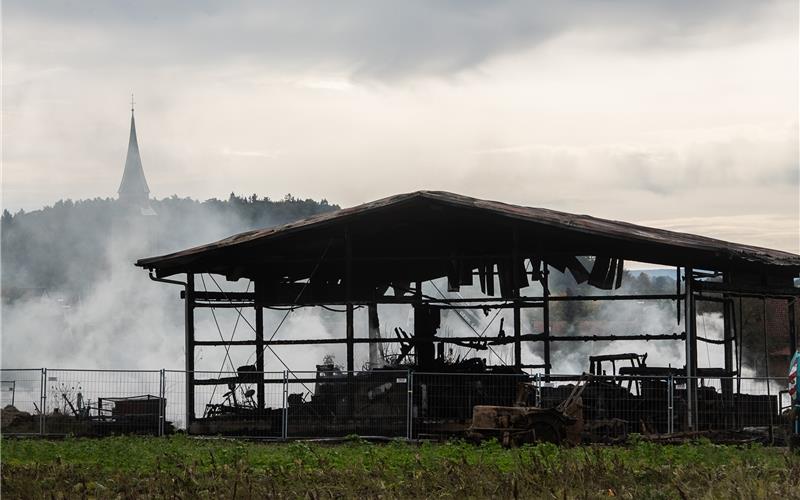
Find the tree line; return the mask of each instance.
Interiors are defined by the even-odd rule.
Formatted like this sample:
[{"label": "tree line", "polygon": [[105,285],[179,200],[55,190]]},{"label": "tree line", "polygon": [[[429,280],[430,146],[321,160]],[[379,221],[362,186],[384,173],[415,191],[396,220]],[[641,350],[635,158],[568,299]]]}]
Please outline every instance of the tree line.
[{"label": "tree line", "polygon": [[[71,290],[80,293],[97,281],[114,263],[115,241],[122,247],[135,247],[140,239],[148,239],[151,244],[144,246],[142,257],[173,251],[225,237],[238,232],[283,224],[340,208],[326,200],[302,199],[289,194],[278,200],[253,195],[244,197],[231,193],[227,199],[211,199],[202,201],[174,196],[150,201],[153,214],[132,213],[131,208],[112,198],[99,198],[83,200],[61,200],[40,210],[11,212],[4,210],[0,219],[2,279],[4,301],[13,300],[15,295],[30,294],[32,290]],[[133,228],[146,228],[145,234],[131,234]],[[131,226],[131,217],[142,219],[143,223]]]}]

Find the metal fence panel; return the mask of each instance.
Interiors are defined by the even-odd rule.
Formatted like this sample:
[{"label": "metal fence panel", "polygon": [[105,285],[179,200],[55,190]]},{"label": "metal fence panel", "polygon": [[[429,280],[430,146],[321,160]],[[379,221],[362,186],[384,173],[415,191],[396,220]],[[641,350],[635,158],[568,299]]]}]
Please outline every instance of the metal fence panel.
[{"label": "metal fence panel", "polygon": [[531,381],[530,376],[515,374],[487,374],[483,373],[467,374],[414,372],[413,377],[411,423],[411,436],[417,438],[453,435],[464,432],[470,425],[474,407],[478,405],[511,406],[515,402],[519,383]]},{"label": "metal fence panel", "polygon": [[311,437],[340,437],[350,435],[392,437],[405,437],[407,433],[407,409],[409,376],[407,371],[390,371],[342,372],[337,370],[328,372],[296,372],[289,374],[287,393],[287,421],[286,438]]},{"label": "metal fence panel", "polygon": [[[584,432],[594,441],[611,441],[622,438],[631,433],[668,433],[674,423],[674,414],[672,408],[671,377],[593,376],[581,393],[581,398]],[[541,381],[541,407],[554,407],[567,398],[581,377],[573,375],[552,375]]]},{"label": "metal fence panel", "polygon": [[46,374],[44,392],[46,396],[42,434],[89,436],[129,433],[148,434],[159,434],[160,418],[165,410],[165,400],[159,397],[161,384],[159,371],[81,370],[47,369]]},{"label": "metal fence panel", "polygon": [[2,408],[2,434],[17,434],[22,435],[29,434],[38,434],[41,430],[42,386],[43,369],[1,369],[0,374],[0,408]]},{"label": "metal fence panel", "polygon": [[[284,399],[284,372],[208,372],[196,371],[194,373],[195,383],[201,383],[195,387],[195,418],[188,427],[188,432],[192,434],[203,434],[271,438],[279,438],[283,437]],[[264,409],[258,407],[258,384],[263,383],[264,397]],[[185,421],[182,415],[178,420]]]},{"label": "metal fence panel", "polygon": [[[347,373],[334,368],[312,372],[194,372],[194,419],[187,422],[187,372],[176,370],[63,370],[59,369],[1,370],[2,435],[36,434],[94,436],[128,433],[165,435],[181,429],[192,434],[242,436],[275,439],[338,437],[350,435],[401,438],[438,438],[463,435],[469,428],[476,405],[511,406],[517,404],[553,408],[569,397],[582,375],[529,375],[494,373],[434,373],[380,370]],[[723,433],[745,429],[772,442],[784,442],[791,428],[787,378],[733,378],[653,376],[593,376],[582,390],[579,415],[585,439],[612,442],[633,433],[661,435],[677,432]],[[697,385],[696,400],[687,402],[690,384]],[[259,386],[263,387],[264,409],[258,407]]]},{"label": "metal fence panel", "polygon": [[164,370],[163,379],[163,396],[166,401],[166,405],[164,421],[164,434],[180,430],[186,430],[186,421],[185,417],[186,413],[185,401],[186,389],[186,374],[184,371],[172,370]]}]

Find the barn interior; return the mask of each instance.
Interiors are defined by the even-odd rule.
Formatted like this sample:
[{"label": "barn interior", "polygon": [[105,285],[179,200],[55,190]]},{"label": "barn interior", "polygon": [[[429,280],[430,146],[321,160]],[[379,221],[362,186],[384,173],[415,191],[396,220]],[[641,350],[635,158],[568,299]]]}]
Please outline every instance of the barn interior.
[{"label": "barn interior", "polygon": [[[186,423],[208,431],[207,420],[225,416],[222,406],[197,416],[195,397],[198,386],[228,386],[234,394],[238,383],[252,386],[246,411],[253,419],[270,420],[265,387],[277,381],[265,376],[264,352],[284,346],[339,344],[347,347],[344,367],[322,362],[315,375],[304,381],[316,384],[316,392],[335,379],[347,384],[351,410],[360,388],[354,352],[358,345],[369,346],[369,369],[374,377],[401,369],[426,374],[474,373],[515,377],[533,374],[545,381],[555,380],[553,346],[590,342],[660,341],[682,343],[684,366],[665,366],[639,353],[624,352],[593,357],[584,364],[595,376],[656,377],[663,380],[682,377],[683,405],[677,417],[684,429],[695,429],[713,417],[704,412],[702,378],[713,377],[720,379],[719,401],[731,407],[741,400],[741,390],[733,380],[741,375],[742,301],[758,300],[764,304],[764,336],[768,335],[767,302],[781,306],[780,329],[788,354],[797,350],[796,327],[800,255],[583,215],[482,200],[445,192],[421,191],[393,196],[277,227],[238,234],[214,243],[137,261],[155,281],[181,285],[185,309]],[[663,300],[674,304],[680,331],[604,331],[596,329],[567,335],[553,329],[550,313],[557,304],[624,300],[634,305]],[[265,328],[263,309],[326,307],[344,314],[344,328],[339,338],[290,337],[277,339],[272,327]],[[195,330],[195,311],[206,308],[253,309],[255,318],[252,337],[211,340],[198,340]],[[242,366],[234,376],[202,377],[195,373],[195,353],[198,348],[226,348],[243,345],[254,350],[254,365]],[[676,287],[667,293],[620,293],[626,261],[673,268]],[[480,312],[511,311],[511,324],[495,329],[443,336],[440,331],[442,311]],[[407,306],[413,315],[413,328],[395,328],[393,336],[381,335],[378,305]],[[710,302],[720,309],[723,323],[721,339],[702,338],[697,329],[698,306]],[[222,276],[230,282],[250,280],[254,286],[246,291],[198,290],[194,277],[205,274]],[[507,365],[492,364],[491,356],[453,357],[447,355],[449,346],[464,347],[479,354],[500,346],[511,347],[514,359]],[[591,294],[552,294],[550,283],[553,270],[570,275],[576,284],[592,286]],[[698,345],[705,342],[723,346],[721,366],[698,368]],[[367,309],[367,337],[355,336],[355,308]],[[426,294],[422,283],[444,282],[448,293]],[[538,310],[538,331],[521,319],[526,310]],[[416,417],[424,411],[415,399],[410,404]],[[387,344],[395,346],[391,359],[381,354]],[[453,390],[446,382],[430,383],[442,391]],[[540,352],[535,363],[526,358],[526,352]],[[466,286],[481,293],[457,295]],[[639,397],[646,390],[637,381]],[[515,389],[509,384],[502,399]]]}]

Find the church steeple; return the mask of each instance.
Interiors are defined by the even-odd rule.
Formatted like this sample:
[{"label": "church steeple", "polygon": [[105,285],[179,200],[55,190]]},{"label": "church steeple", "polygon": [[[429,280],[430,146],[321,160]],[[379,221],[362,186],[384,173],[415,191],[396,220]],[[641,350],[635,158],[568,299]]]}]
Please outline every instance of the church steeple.
[{"label": "church steeple", "polygon": [[131,122],[128,148],[124,171],[121,183],[118,190],[119,200],[136,205],[143,208],[149,206],[149,188],[144,173],[139,151],[135,125],[134,112],[134,103],[132,94],[131,105]]}]

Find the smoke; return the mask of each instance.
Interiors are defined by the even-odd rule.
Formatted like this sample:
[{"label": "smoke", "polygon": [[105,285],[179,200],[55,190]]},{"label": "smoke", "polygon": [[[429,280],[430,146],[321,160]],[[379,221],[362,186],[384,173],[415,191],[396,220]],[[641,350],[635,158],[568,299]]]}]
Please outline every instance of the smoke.
[{"label": "smoke", "polygon": [[[658,335],[682,333],[685,329],[683,311],[678,315],[676,302],[668,300],[626,300],[612,301],[550,302],[550,329],[553,336],[587,337],[593,335]],[[585,341],[553,342],[551,346],[552,373],[563,374],[589,372],[589,356],[629,353],[647,355],[646,362],[648,366],[683,368],[685,364],[685,346],[682,340],[652,340]],[[553,295],[648,294],[662,294],[675,293],[675,279],[657,274],[652,277],[642,272],[626,272],[620,289],[612,291],[603,291],[585,284],[579,286],[568,272],[564,274],[550,268],[550,288]],[[718,340],[723,338],[722,317],[720,312],[711,310],[699,313],[697,321],[699,336]],[[723,367],[724,353],[721,346],[700,342],[699,346],[698,367]],[[539,310],[529,310],[523,317],[534,333],[543,331],[543,313]],[[528,352],[539,362],[543,362],[542,344],[532,344]]]},{"label": "smoke", "polygon": [[[181,287],[151,281],[144,270],[132,266],[135,259],[213,241],[239,231],[280,223],[331,207],[324,203],[305,208],[303,213],[286,209],[292,204],[275,204],[271,210],[260,210],[245,200],[198,202],[173,198],[154,202],[157,217],[131,216],[110,199],[81,204],[63,204],[39,215],[49,221],[4,220],[3,276],[4,300],[10,284],[46,284],[2,303],[2,367],[7,368],[42,367],[125,369],[182,369],[184,361],[184,323]],[[550,312],[551,334],[572,336],[682,333],[684,329],[682,313],[679,321],[675,301],[601,301],[593,302],[552,302]],[[609,342],[552,342],[553,373],[580,373],[589,369],[589,356],[627,352],[648,354],[647,365],[684,367],[684,343],[679,340],[636,340]],[[320,308],[303,308],[292,311],[265,309],[265,339],[345,338],[345,316],[343,311]],[[439,337],[498,337],[502,328],[507,336],[513,335],[512,310],[493,308],[482,310],[443,310]],[[250,309],[197,309],[195,315],[196,337],[200,340],[245,340],[254,338],[255,312]],[[313,371],[327,354],[344,366],[347,352],[344,343],[303,346],[277,346],[264,352],[266,371]],[[253,346],[204,346],[197,348],[195,368],[214,375],[256,362]],[[675,292],[674,278],[627,273],[618,293],[631,294]],[[379,312],[381,335],[393,339],[396,326],[413,333],[413,314],[410,306],[380,305]],[[512,344],[480,349],[449,345],[446,354],[452,359],[478,356],[495,365],[514,364]],[[551,269],[550,285],[552,294],[583,295],[606,293],[587,285],[577,285],[571,275]],[[201,275],[195,281],[196,290],[252,291],[252,284],[245,280],[231,283],[218,276]],[[700,337],[722,339],[722,316],[717,310],[703,310],[696,320]],[[698,353],[699,367],[723,367],[723,346],[700,342]],[[522,309],[522,334],[535,334],[543,331],[542,309]],[[541,342],[524,343],[523,365],[543,364]],[[433,297],[450,296],[444,279],[423,284],[423,294]],[[355,309],[355,337],[367,337],[367,308]],[[355,369],[361,368],[368,360],[367,344],[355,345]],[[481,296],[476,286],[464,286],[459,293],[466,298]],[[540,296],[541,288],[537,283],[523,290],[523,295]],[[73,220],[61,233],[53,221]],[[387,343],[384,350],[396,353],[399,345]],[[23,251],[11,243],[24,240]]]},{"label": "smoke", "polygon": [[175,361],[183,356],[181,304],[176,298],[178,290],[159,286],[149,280],[146,273],[132,265],[134,259],[145,255],[152,245],[148,241],[156,219],[142,221],[138,224],[127,225],[130,221],[119,217],[117,226],[107,235],[93,234],[93,228],[86,228],[82,237],[101,241],[103,250],[99,261],[69,260],[61,263],[68,268],[67,275],[97,277],[77,291],[70,286],[74,281],[69,281],[60,286],[45,288],[33,297],[26,297],[3,304],[2,331],[2,367],[25,367],[129,369],[151,369],[175,366]]},{"label": "smoke", "polygon": [[[50,209],[3,220],[3,245],[2,368],[33,367],[103,369],[182,369],[184,360],[184,309],[179,294],[182,287],[150,281],[146,271],[133,266],[136,259],[214,241],[239,231],[281,223],[335,207],[322,203],[296,200],[288,196],[283,202],[269,202],[271,209],[259,210],[254,201],[245,203],[242,199],[201,203],[173,198],[152,202],[157,216],[144,216],[129,211],[113,200],[58,204]],[[253,338],[254,312],[250,310],[196,310],[197,339],[219,340],[220,332],[229,339],[238,318],[235,340]],[[331,326],[318,314],[298,310],[288,317],[279,335],[306,334],[316,337],[331,336]],[[327,351],[323,347],[290,351],[281,357],[293,369],[313,369]],[[223,347],[198,348],[196,369],[218,371],[226,354]],[[217,290],[217,283],[226,290],[245,290],[246,279],[232,284],[206,275],[196,280],[197,289]],[[253,349],[233,348],[231,354],[234,368],[244,363]],[[265,328],[269,334],[285,312],[265,311]],[[267,353],[268,369],[282,371],[285,367]],[[231,363],[225,362],[224,369],[231,370]]]}]

